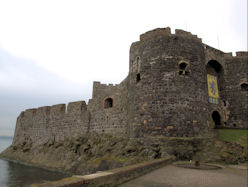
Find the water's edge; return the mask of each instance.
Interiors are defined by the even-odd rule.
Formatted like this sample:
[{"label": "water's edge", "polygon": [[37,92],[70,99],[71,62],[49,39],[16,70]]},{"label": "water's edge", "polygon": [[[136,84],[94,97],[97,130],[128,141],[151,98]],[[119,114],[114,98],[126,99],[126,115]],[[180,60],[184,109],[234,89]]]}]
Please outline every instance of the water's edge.
[{"label": "water's edge", "polygon": [[1,156],[1,153],[0,155],[0,159],[10,162],[17,164],[18,164],[26,166],[33,167],[39,169],[45,170],[51,172],[53,172],[66,175],[70,176],[73,174],[65,171],[53,169],[44,167],[29,163],[21,161],[11,159],[4,157]]},{"label": "water's edge", "polygon": [[19,161],[18,159],[10,158],[7,157],[9,156],[4,154],[9,150],[12,145],[12,139],[10,138],[0,137],[0,186],[3,187],[10,187],[21,186],[26,187],[32,184],[33,183],[43,183],[48,181],[52,181],[59,180],[63,178],[71,176],[69,173],[48,168],[42,167],[25,162]]}]

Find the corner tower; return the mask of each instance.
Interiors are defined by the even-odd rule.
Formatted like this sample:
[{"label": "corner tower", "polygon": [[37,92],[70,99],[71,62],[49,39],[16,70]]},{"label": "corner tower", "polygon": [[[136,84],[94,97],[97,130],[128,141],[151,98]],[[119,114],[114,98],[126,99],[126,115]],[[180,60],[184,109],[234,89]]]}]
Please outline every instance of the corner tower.
[{"label": "corner tower", "polygon": [[139,41],[132,44],[130,50],[129,74],[128,78],[129,86],[128,85],[129,92],[128,96],[129,106],[129,126],[133,136],[157,135],[174,136],[196,136],[209,130],[208,97],[207,91],[204,47],[201,40],[195,35],[181,30],[177,30],[172,35],[169,27],[164,29],[156,29],[141,35]]}]

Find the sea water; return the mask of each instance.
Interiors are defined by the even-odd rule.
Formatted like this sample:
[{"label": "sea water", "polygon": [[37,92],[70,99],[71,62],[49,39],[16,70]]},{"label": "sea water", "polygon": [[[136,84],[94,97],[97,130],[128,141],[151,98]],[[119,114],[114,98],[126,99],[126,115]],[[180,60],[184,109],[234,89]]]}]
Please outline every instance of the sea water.
[{"label": "sea water", "polygon": [[[65,177],[69,176],[61,173],[53,172],[38,168],[16,163],[11,162],[1,159],[0,160],[0,187],[26,187],[33,183],[42,183],[42,182],[58,180]],[[12,138],[6,137],[0,137],[0,152],[1,152],[9,146],[10,146],[12,142]]]}]

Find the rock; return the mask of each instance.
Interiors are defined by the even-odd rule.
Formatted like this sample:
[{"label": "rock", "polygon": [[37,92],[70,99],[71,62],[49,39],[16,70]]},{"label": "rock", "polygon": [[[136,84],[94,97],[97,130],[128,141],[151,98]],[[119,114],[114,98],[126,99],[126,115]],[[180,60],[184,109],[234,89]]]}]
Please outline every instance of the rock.
[{"label": "rock", "polygon": [[161,137],[155,138],[147,137],[128,140],[121,137],[102,136],[88,137],[82,136],[69,141],[64,141],[54,142],[54,145],[48,146],[49,142],[47,144],[34,147],[27,142],[17,145],[13,145],[2,153],[1,156],[7,158],[28,163],[32,162],[33,164],[44,167],[50,168],[54,170],[61,170],[77,174],[86,174],[100,170],[110,169],[137,163],[162,157],[175,156],[177,160],[191,160],[197,156],[201,159],[200,162],[213,162],[236,163],[243,162],[248,159],[247,154],[247,150],[243,148],[239,145],[234,143],[228,143],[219,141],[213,138],[206,139],[202,138],[167,138]]}]

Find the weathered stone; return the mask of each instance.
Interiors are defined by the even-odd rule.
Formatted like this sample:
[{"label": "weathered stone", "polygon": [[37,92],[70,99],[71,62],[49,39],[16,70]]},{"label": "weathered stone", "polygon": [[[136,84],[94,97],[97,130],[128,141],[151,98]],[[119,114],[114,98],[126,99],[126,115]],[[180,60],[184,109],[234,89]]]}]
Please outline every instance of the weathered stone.
[{"label": "weathered stone", "polygon": [[[234,163],[243,162],[248,159],[247,156],[247,150],[243,148],[238,144],[221,142],[213,137],[205,138],[201,138],[197,137],[193,138],[155,137],[148,136],[143,138],[138,138],[130,140],[122,137],[117,137],[106,135],[99,135],[92,137],[82,136],[72,139],[71,142],[78,142],[72,146],[68,146],[67,140],[56,142],[51,146],[38,145],[34,147],[27,145],[11,146],[0,155],[1,156],[9,159],[28,163],[37,166],[49,168],[55,170],[61,170],[76,174],[86,174],[95,172],[99,170],[109,169],[155,159],[173,156],[180,160],[194,160],[198,155],[202,159],[199,161]],[[114,139],[117,143],[116,144],[112,143],[111,139]],[[80,145],[77,149],[73,148],[75,145]],[[86,137],[88,141],[84,143]],[[91,141],[91,145],[87,143]],[[57,145],[61,145],[60,146],[56,148]]]},{"label": "weathered stone", "polygon": [[[140,36],[141,40],[132,44],[130,50],[129,74],[126,79],[117,85],[110,84],[108,85],[99,83],[94,81],[92,99],[90,99],[88,105],[83,101],[69,103],[66,110],[65,104],[43,107],[36,109],[29,109],[21,113],[17,120],[14,140],[13,144],[19,144],[22,142],[32,142],[34,146],[50,142],[58,141],[84,134],[92,135],[96,134],[113,134],[118,136],[131,137],[140,137],[148,135],[179,136],[195,136],[206,133],[209,133],[211,129],[216,127],[233,128],[247,128],[248,115],[247,86],[247,52],[237,52],[237,56],[225,53],[202,43],[201,39],[191,33],[180,30],[176,30],[176,34],[171,34],[169,28],[164,29],[156,29],[148,32]],[[207,73],[217,77],[220,97],[219,104],[208,103]],[[214,111],[219,119],[212,120]]]},{"label": "weathered stone", "polygon": [[[212,146],[200,139],[181,138],[171,139],[168,143],[164,137],[197,137],[212,134],[214,128],[227,128],[244,129],[248,128],[248,86],[247,82],[248,52],[238,52],[236,57],[202,43],[201,39],[187,31],[176,30],[175,34],[170,34],[170,28],[152,30],[140,36],[140,41],[133,43],[130,48],[129,72],[126,78],[119,84],[115,85],[111,84],[107,85],[94,81],[92,97],[87,104],[83,101],[73,102],[67,105],[63,104],[41,107],[37,109],[29,109],[21,113],[17,119],[13,145],[7,150],[16,156],[11,157],[31,163],[44,163],[46,159],[56,162],[50,165],[72,171],[92,171],[99,167],[105,168],[106,163],[116,165],[137,162],[143,159],[154,159],[168,154],[173,155],[180,159],[192,159],[199,151],[203,155],[207,155],[206,147]],[[244,160],[243,149],[236,147],[232,147],[236,152],[232,152],[228,146],[220,147],[224,144],[216,142],[215,148],[222,149],[223,154],[211,157],[214,161],[220,159],[224,161],[233,162]],[[216,79],[211,88],[216,94],[214,100],[208,91],[207,74]],[[79,166],[77,161],[82,159],[85,163]],[[112,160],[104,157],[104,155],[111,155]],[[65,166],[68,160],[76,161]],[[34,153],[37,157],[31,157],[30,153]],[[120,157],[124,157],[125,162],[120,161]],[[237,152],[242,153],[240,160]],[[66,163],[57,163],[61,159]],[[149,137],[156,137],[152,141]],[[105,160],[100,167],[101,160]],[[139,155],[145,157],[140,159]]]}]

